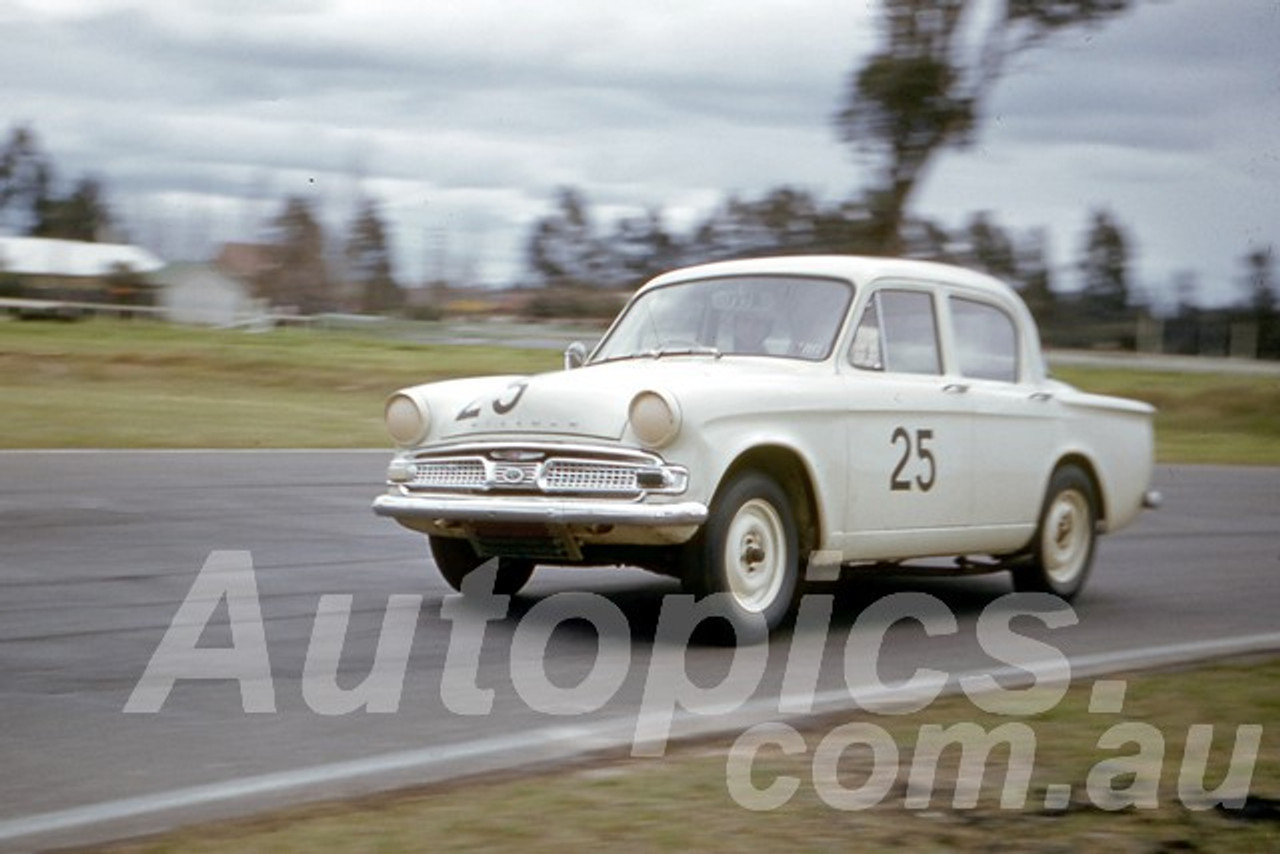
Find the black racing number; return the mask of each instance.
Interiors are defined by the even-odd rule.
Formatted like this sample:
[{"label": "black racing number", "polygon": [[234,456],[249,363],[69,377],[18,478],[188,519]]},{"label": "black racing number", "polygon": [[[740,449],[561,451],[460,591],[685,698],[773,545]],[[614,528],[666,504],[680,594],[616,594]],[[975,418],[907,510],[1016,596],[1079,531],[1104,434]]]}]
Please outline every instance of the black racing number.
[{"label": "black racing number", "polygon": [[515,408],[523,395],[528,385],[527,381],[520,381],[513,384],[498,398],[493,401],[492,408],[496,414],[505,415]]},{"label": "black racing number", "polygon": [[910,491],[913,487],[913,480],[904,474],[914,455],[920,462],[927,475],[919,471],[914,474],[914,486],[927,493],[936,483],[937,463],[932,451],[927,445],[933,440],[933,429],[916,429],[914,439],[907,428],[899,426],[894,431],[891,437],[891,444],[895,446],[901,445],[901,454],[890,478],[891,491]]},{"label": "black racing number", "polygon": [[908,491],[912,488],[910,480],[903,478],[902,473],[910,461],[911,449],[911,440],[909,432],[903,427],[898,427],[893,432],[891,442],[895,446],[901,441],[903,445],[902,454],[891,475],[890,484],[892,491]]},{"label": "black racing number", "polygon": [[936,462],[931,450],[925,445],[933,439],[933,431],[929,429],[919,429],[916,433],[916,448],[918,458],[927,465],[928,476],[926,480],[917,474],[915,479],[917,486],[923,491],[927,492],[933,487],[936,477]]},{"label": "black racing number", "polygon": [[[498,397],[492,401],[491,405],[494,412],[499,415],[505,415],[512,411],[520,401],[528,385],[528,380],[521,380],[512,384]],[[464,407],[458,414],[455,420],[460,421],[477,418],[481,414],[484,403],[483,399],[477,399]]]}]

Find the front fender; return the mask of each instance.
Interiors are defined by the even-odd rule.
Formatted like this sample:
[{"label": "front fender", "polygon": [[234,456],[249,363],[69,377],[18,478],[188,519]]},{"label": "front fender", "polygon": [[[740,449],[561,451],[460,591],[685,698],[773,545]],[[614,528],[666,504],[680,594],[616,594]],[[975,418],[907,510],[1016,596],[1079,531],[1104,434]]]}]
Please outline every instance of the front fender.
[{"label": "front fender", "polygon": [[847,447],[831,432],[832,414],[816,412],[792,412],[782,416],[777,413],[755,413],[721,416],[704,420],[692,431],[687,424],[681,441],[664,455],[670,461],[684,466],[691,472],[688,497],[714,508],[715,496],[731,472],[744,461],[756,455],[775,461],[782,455],[794,461],[813,496],[813,513],[819,539],[815,547],[826,548],[825,540],[832,528],[832,514],[846,499]]}]

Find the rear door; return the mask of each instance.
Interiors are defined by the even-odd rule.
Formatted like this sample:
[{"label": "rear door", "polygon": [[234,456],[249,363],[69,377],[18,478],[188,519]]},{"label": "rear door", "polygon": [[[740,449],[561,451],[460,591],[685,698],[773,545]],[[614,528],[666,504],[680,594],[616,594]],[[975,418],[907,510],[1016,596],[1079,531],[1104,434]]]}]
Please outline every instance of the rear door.
[{"label": "rear door", "polygon": [[1057,438],[1060,406],[1049,391],[1022,381],[1026,370],[1018,355],[1022,352],[1016,320],[1005,307],[977,296],[951,294],[947,305],[955,354],[957,381],[967,386],[966,395],[973,413],[974,482],[970,521],[975,527],[1025,527],[1035,524],[1043,497],[1044,478]]}]

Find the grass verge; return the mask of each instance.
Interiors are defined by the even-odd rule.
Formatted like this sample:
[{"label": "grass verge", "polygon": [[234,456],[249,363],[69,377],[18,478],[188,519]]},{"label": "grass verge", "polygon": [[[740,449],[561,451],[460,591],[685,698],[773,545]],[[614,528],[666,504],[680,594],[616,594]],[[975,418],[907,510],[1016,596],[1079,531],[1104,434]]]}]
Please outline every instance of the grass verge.
[{"label": "grass verge", "polygon": [[[397,341],[365,334],[289,329],[263,334],[178,328],[145,322],[96,320],[70,324],[0,322],[0,404],[4,430],[0,445],[7,448],[388,447],[382,424],[382,404],[389,393],[405,385],[447,378],[502,373],[530,373],[558,368],[561,356],[555,350]],[[1280,464],[1280,378],[1089,368],[1058,369],[1059,377],[1087,390],[1148,400],[1160,409],[1157,422],[1158,458],[1163,462]]]},{"label": "grass verge", "polygon": [[286,328],[266,334],[179,328],[149,323],[94,320],[65,326],[45,323],[0,323],[0,412],[4,412],[3,446],[10,448],[145,448],[371,447],[390,446],[382,422],[383,401],[395,389],[417,383],[471,375],[533,372],[554,369],[561,357],[551,350],[411,343],[358,334]]},{"label": "grass verge", "polygon": [[[312,806],[115,845],[107,850],[132,854],[179,852],[349,852],[486,851],[559,852],[607,843],[609,851],[737,851],[984,852],[988,851],[1231,852],[1276,851],[1280,845],[1280,815],[1254,816],[1262,799],[1280,797],[1280,659],[1259,659],[1127,677],[1121,713],[1089,712],[1092,684],[1078,683],[1049,712],[1024,718],[987,715],[963,697],[946,698],[917,713],[899,716],[835,715],[807,722],[801,730],[807,749],[797,756],[766,748],[756,757],[750,782],[760,789],[789,776],[800,784],[786,805],[767,811],[747,811],[729,795],[725,774],[732,738],[675,746],[659,761],[616,757],[515,778],[478,780],[345,802]],[[1006,769],[1017,766],[1006,746],[988,753],[975,807],[956,809],[952,800],[962,776],[957,746],[943,751],[928,806],[906,806],[914,752],[929,727],[971,722],[987,732],[1012,721],[1027,725],[1035,737],[1025,807],[1001,808]],[[896,776],[887,796],[865,810],[838,809],[820,798],[813,758],[823,737],[850,721],[870,724],[887,732],[899,753],[887,766]],[[1191,779],[1211,791],[1227,777],[1240,727],[1267,723],[1255,761],[1235,763],[1240,770],[1253,769],[1247,786],[1254,812],[1205,808],[1205,800],[1178,792],[1191,726],[1214,723],[1207,763],[1190,762]],[[1156,786],[1153,807],[1102,808],[1088,781],[1108,759],[1127,766],[1100,776],[1109,790],[1122,793],[1149,782]],[[868,782],[871,754],[853,747],[837,766],[839,785],[852,790]],[[1069,784],[1070,800],[1063,808],[1045,808],[1047,791]]]},{"label": "grass verge", "polygon": [[1158,460],[1171,463],[1280,464],[1280,378],[1258,376],[1064,367],[1055,369],[1055,377],[1089,391],[1143,400],[1157,407],[1156,430]]}]

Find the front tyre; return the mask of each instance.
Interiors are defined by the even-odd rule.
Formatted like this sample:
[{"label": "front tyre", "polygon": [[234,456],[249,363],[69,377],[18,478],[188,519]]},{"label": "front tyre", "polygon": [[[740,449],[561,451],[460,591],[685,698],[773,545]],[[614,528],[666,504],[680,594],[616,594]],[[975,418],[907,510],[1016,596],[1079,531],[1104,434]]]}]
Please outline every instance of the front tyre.
[{"label": "front tyre", "polygon": [[798,599],[800,566],[798,536],[791,504],[785,491],[771,478],[758,472],[743,472],[732,479],[714,500],[709,518],[689,555],[684,574],[685,588],[700,597],[722,593],[723,617],[732,626],[736,638],[755,637],[762,629],[771,632],[790,618]]},{"label": "front tyre", "polygon": [[[486,561],[478,555],[469,540],[464,539],[428,536],[429,543],[433,558],[443,577],[452,589],[462,592],[465,579]],[[503,557],[498,559],[498,566],[492,592],[497,595],[515,595],[528,583],[536,566],[529,560]]]},{"label": "front tyre", "polygon": [[1092,480],[1076,465],[1064,465],[1055,471],[1048,488],[1029,562],[1013,571],[1014,586],[1017,591],[1050,593],[1070,602],[1083,587],[1091,568],[1095,549],[1097,524],[1097,498]]}]

